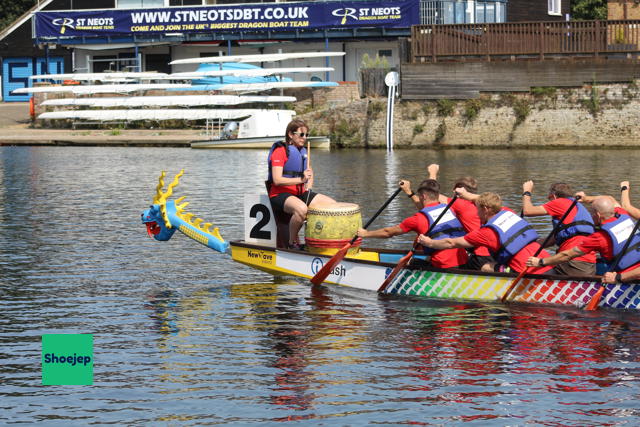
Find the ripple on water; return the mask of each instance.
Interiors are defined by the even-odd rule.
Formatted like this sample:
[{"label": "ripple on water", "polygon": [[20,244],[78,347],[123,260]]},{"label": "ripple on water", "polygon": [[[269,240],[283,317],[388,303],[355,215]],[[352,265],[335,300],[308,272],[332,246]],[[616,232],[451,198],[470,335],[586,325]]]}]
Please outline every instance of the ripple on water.
[{"label": "ripple on water", "polygon": [[[592,315],[581,310],[534,306],[443,302],[383,297],[360,291],[307,286],[304,282],[278,279],[242,266],[179,235],[166,244],[150,241],[139,221],[140,211],[151,203],[160,169],[168,170],[168,180],[183,167],[187,171],[174,191],[178,197],[186,194],[190,210],[219,226],[225,239],[241,237],[242,190],[262,191],[266,170],[263,151],[203,151],[179,149],[127,148],[0,147],[0,382],[0,421],[4,423],[91,424],[270,424],[283,421],[349,425],[386,424],[570,425],[635,424],[638,413],[640,324],[636,313],[604,311]],[[461,175],[477,176],[481,191],[497,191],[512,208],[519,210],[522,181],[535,180],[534,203],[544,203],[546,187],[553,181],[565,181],[591,194],[606,193],[622,179],[633,179],[640,154],[633,151],[439,151],[417,150],[399,151],[390,156],[381,151],[345,150],[313,153],[318,190],[342,200],[360,203],[365,220],[387,199],[400,179],[423,180],[427,163],[440,163],[440,180],[445,190]],[[44,333],[93,333],[95,365],[93,386],[41,386],[40,339]],[[394,224],[413,212],[406,199],[397,199],[372,227]],[[412,240],[409,235],[379,244],[406,249]],[[539,231],[546,234],[551,228],[543,217],[532,222]],[[571,155],[572,168],[548,168],[568,160]]]}]

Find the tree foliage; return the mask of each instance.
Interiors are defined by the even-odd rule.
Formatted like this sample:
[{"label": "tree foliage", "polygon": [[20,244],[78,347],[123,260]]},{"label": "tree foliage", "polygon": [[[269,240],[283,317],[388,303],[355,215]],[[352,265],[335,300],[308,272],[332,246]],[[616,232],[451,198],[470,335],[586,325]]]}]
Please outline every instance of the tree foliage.
[{"label": "tree foliage", "polygon": [[0,31],[11,25],[15,20],[34,6],[37,2],[37,0],[0,0]]},{"label": "tree foliage", "polygon": [[572,19],[581,20],[607,20],[607,0],[571,0],[571,15]]}]

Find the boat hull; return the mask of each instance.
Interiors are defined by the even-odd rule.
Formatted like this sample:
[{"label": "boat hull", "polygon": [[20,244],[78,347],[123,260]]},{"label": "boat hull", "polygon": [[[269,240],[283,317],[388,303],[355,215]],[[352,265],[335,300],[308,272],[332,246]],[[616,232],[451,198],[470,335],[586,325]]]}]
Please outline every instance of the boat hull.
[{"label": "boat hull", "polygon": [[[517,275],[509,273],[485,273],[451,269],[445,270],[416,266],[401,271],[383,293],[388,294],[451,300],[499,301]],[[600,286],[597,278],[578,278],[544,275],[525,275],[511,295],[510,301],[540,304],[569,305],[583,307],[589,302]],[[287,250],[238,242],[230,242],[233,260],[275,275],[289,275],[309,279],[329,260],[330,256],[307,253],[303,251]],[[360,259],[346,258],[337,265],[324,282],[329,285],[338,285],[367,290],[376,291],[391,271],[402,254],[394,251],[365,250],[359,254]],[[636,309],[640,307],[640,284],[607,284],[599,306],[621,309]]]},{"label": "boat hull", "polygon": [[[262,137],[242,138],[222,140],[195,141],[191,142],[191,148],[205,149],[220,148],[258,148],[260,149],[269,148],[277,141],[282,140],[282,136],[274,136],[272,137]],[[311,144],[311,148],[322,149],[326,149],[330,148],[330,139],[326,136],[315,136],[308,139],[309,143]]]}]

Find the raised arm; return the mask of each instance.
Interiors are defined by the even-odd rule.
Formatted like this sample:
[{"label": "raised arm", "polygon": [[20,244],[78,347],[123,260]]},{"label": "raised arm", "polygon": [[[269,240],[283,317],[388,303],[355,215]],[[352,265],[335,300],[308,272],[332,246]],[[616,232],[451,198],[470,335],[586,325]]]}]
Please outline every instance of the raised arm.
[{"label": "raised arm", "polygon": [[437,176],[439,171],[439,165],[437,164],[430,164],[427,168],[428,175],[428,179],[430,179],[437,180]]},{"label": "raised arm", "polygon": [[522,205],[523,215],[526,216],[540,216],[548,214],[544,207],[540,206],[534,206],[531,200],[534,184],[532,180],[530,180],[523,183]]},{"label": "raised arm", "polygon": [[422,204],[419,198],[412,190],[410,181],[406,180],[402,180],[399,185],[400,187],[403,191],[412,201],[418,210],[422,209]]},{"label": "raised arm", "polygon": [[621,195],[621,204],[622,208],[626,210],[634,219],[640,219],[640,210],[632,205],[630,201],[630,181],[623,181],[620,183]]}]

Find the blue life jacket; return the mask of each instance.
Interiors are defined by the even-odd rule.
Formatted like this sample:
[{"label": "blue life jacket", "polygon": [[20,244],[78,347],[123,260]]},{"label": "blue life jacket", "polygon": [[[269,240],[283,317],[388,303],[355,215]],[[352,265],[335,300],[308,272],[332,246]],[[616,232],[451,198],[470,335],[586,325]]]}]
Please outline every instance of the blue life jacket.
[{"label": "blue life jacket", "polygon": [[[426,217],[429,225],[428,236],[435,240],[438,240],[446,238],[452,238],[464,236],[466,233],[462,225],[455,215],[451,210],[447,211],[433,229],[431,227],[447,205],[443,204],[437,204],[437,205],[426,207],[419,211],[421,213]],[[429,248],[424,248],[425,254],[430,254],[436,251]]]},{"label": "blue life jacket", "polygon": [[492,229],[498,234],[500,246],[497,252],[490,253],[498,263],[504,265],[508,265],[508,263],[516,254],[530,243],[538,239],[538,234],[531,226],[528,222],[512,212],[506,210],[502,210],[489,219],[487,223],[481,227],[487,227]]},{"label": "blue life jacket", "polygon": [[[564,223],[558,229],[554,237],[557,245],[560,246],[563,242],[572,237],[580,235],[589,235],[595,232],[594,224],[591,216],[585,207],[580,203],[576,204],[577,211],[572,220],[569,220],[570,215],[566,218]],[[552,219],[554,230],[559,221],[558,219]],[[573,202],[575,198],[567,198]]]},{"label": "blue life jacket", "polygon": [[273,182],[272,172],[271,157],[274,150],[279,147],[285,147],[287,158],[287,160],[283,168],[283,176],[288,178],[303,177],[307,166],[307,151],[305,147],[299,149],[282,141],[277,141],[272,146],[268,154],[267,163],[268,161],[268,184]]},{"label": "blue life jacket", "polygon": [[[601,225],[601,230],[607,233],[610,239],[612,245],[613,259],[607,260],[610,264],[620,254],[635,224],[631,217],[622,213],[614,221]],[[622,271],[636,264],[640,263],[640,233],[636,233],[632,238],[631,242],[627,249],[626,253],[622,256],[617,265],[615,271]]]}]

